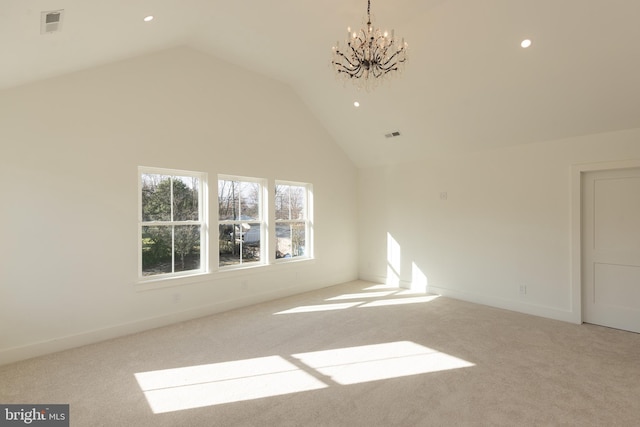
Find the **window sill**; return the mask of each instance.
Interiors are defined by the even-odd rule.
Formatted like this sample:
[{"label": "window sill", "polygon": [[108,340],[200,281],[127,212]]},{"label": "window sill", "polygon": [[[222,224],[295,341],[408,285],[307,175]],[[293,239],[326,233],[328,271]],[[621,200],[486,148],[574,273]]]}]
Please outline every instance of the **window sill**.
[{"label": "window sill", "polygon": [[236,267],[224,267],[211,272],[206,272],[182,276],[142,279],[138,280],[135,284],[135,289],[139,292],[172,287],[203,283],[235,276],[251,275],[263,272],[266,270],[279,270],[295,264],[309,263],[311,264],[315,263],[315,258],[310,258],[294,259],[280,259],[271,264],[264,264]]},{"label": "window sill", "polygon": [[282,265],[299,263],[304,262],[309,262],[314,261],[314,258],[310,257],[295,257],[291,258],[282,258],[276,259],[274,263],[271,265]]},{"label": "window sill", "polygon": [[199,273],[182,276],[162,277],[156,278],[140,279],[136,282],[135,287],[137,291],[144,291],[191,284],[206,282],[211,277],[212,273],[210,272],[202,272],[204,273]]}]

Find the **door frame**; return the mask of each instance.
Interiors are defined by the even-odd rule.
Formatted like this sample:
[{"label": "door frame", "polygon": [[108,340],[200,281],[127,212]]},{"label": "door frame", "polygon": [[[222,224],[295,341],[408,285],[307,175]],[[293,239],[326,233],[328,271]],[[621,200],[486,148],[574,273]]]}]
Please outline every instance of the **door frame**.
[{"label": "door frame", "polygon": [[635,168],[640,168],[640,159],[634,159],[632,160],[609,161],[603,162],[578,164],[572,165],[571,182],[571,287],[570,309],[572,321],[579,324],[583,323],[582,310],[582,297],[584,285],[582,279],[582,189],[582,176],[589,172],[609,170],[617,170]]}]

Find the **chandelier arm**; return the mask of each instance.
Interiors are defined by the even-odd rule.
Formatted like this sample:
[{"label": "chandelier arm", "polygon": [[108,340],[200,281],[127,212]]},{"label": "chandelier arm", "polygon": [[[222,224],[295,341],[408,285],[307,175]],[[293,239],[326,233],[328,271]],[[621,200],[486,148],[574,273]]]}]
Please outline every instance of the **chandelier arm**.
[{"label": "chandelier arm", "polygon": [[397,70],[398,69],[397,66],[399,64],[395,63],[393,64],[388,65],[390,66],[379,67],[380,69],[385,71],[385,73],[393,70]]},{"label": "chandelier arm", "polygon": [[[402,49],[401,51],[397,51],[390,56],[382,65],[386,66],[390,62],[395,58],[399,55],[398,54],[402,52]],[[401,61],[404,62],[404,60]]]},{"label": "chandelier arm", "polygon": [[332,62],[338,67],[337,70],[339,72],[343,72],[351,75],[352,74],[356,74],[361,67],[360,63],[355,64],[350,62],[349,60],[345,58],[345,59],[350,66],[340,62]]},{"label": "chandelier arm", "polygon": [[361,67],[357,66],[359,67],[351,68],[353,69],[345,68],[343,66],[342,72],[343,72],[351,76],[351,75],[355,75],[358,74]]},{"label": "chandelier arm", "polygon": [[340,67],[336,70],[339,72],[343,72],[348,74],[352,74],[357,73],[357,70],[361,67],[357,66],[356,66],[352,68],[347,67],[342,64],[338,64],[339,66]]},{"label": "chandelier arm", "polygon": [[358,67],[352,71],[338,70],[339,73],[342,73],[350,78],[359,78],[359,74],[361,74],[361,67]]},{"label": "chandelier arm", "polygon": [[[347,56],[341,53],[340,54],[342,58],[343,58],[345,62],[351,66],[356,66],[357,64],[352,63]],[[346,65],[341,62],[340,63],[340,64],[346,67]]]},{"label": "chandelier arm", "polygon": [[[357,46],[359,49],[366,45],[367,41],[366,42],[366,37],[363,38],[359,35],[357,35],[359,36],[352,40],[355,42],[356,40],[357,42]],[[353,48],[354,48],[353,46],[355,43],[349,43],[349,46]]]},{"label": "chandelier arm", "polygon": [[377,63],[381,63],[382,58],[384,58],[384,56],[386,53],[386,49],[381,49],[376,46],[376,47],[373,51],[373,56],[376,60]]},{"label": "chandelier arm", "polygon": [[402,61],[394,62],[390,64],[389,63],[388,61],[383,64],[379,64],[379,68],[383,70],[388,70],[397,69],[398,64],[399,64],[405,61],[403,59]]},{"label": "chandelier arm", "polygon": [[[350,46],[352,54],[354,55],[351,57],[357,60],[357,64],[358,65],[361,65],[363,59],[365,55],[364,56],[364,52],[359,52],[361,51],[357,50],[352,46]],[[354,64],[348,59],[346,60],[352,65],[356,65],[356,64]]]},{"label": "chandelier arm", "polygon": [[[352,63],[348,56],[339,51],[337,51],[337,55],[338,53],[350,66],[355,67],[359,65],[358,63]],[[340,64],[345,67],[347,67],[341,63]]]},{"label": "chandelier arm", "polygon": [[351,51],[356,58],[359,58],[358,51],[360,49],[356,49],[353,45],[349,44],[349,49],[350,47]]},{"label": "chandelier arm", "polygon": [[398,50],[389,56],[385,62],[388,62],[392,60],[398,56],[402,51],[403,50]]}]

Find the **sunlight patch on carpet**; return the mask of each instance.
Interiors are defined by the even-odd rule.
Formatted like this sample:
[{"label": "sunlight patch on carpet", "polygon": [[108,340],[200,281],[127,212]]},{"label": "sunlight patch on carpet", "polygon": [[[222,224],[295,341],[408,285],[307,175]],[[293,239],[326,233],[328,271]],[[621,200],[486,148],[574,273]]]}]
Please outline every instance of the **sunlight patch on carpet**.
[{"label": "sunlight patch on carpet", "polygon": [[345,309],[349,308],[354,307],[363,303],[361,300],[357,302],[326,304],[305,306],[301,306],[286,310],[275,313],[273,315],[284,314],[289,314],[304,313],[324,311],[339,310]]},{"label": "sunlight patch on carpet", "polygon": [[355,299],[384,297],[391,295],[396,293],[396,291],[381,291],[379,292],[366,292],[360,293],[346,294],[340,295],[326,299],[326,301]]},{"label": "sunlight patch on carpet", "polygon": [[429,295],[429,296],[401,298],[381,300],[374,301],[364,304],[360,305],[360,307],[376,307],[397,305],[410,304],[423,303],[432,301],[438,298],[438,295]]},{"label": "sunlight patch on carpet", "polygon": [[134,374],[152,410],[156,414],[255,399],[326,388],[327,385],[279,356],[271,356],[259,358],[138,373]]},{"label": "sunlight patch on carpet", "polygon": [[362,289],[365,291],[370,291],[387,290],[398,291],[404,289],[397,286],[395,286],[389,285],[385,283],[379,283],[381,284],[376,284],[368,286]]},{"label": "sunlight patch on carpet", "polygon": [[[152,411],[157,414],[284,395],[333,387],[409,376],[474,366],[472,363],[409,341],[394,342],[296,354],[290,356],[273,356],[136,373],[135,377]],[[288,357],[295,363],[288,361]]]},{"label": "sunlight patch on carpet", "polygon": [[475,366],[474,364],[439,351],[431,349],[409,341],[395,342],[297,354],[292,355],[306,365],[329,377],[338,384],[347,385],[435,372]]},{"label": "sunlight patch on carpet", "polygon": [[[416,292],[409,289],[404,291],[388,291],[346,294],[326,299],[325,301],[340,300],[348,300],[354,298],[376,298],[388,296],[401,297],[397,298],[379,299],[367,302],[365,301],[359,301],[340,303],[334,303],[304,306],[300,306],[274,313],[274,315],[306,313],[347,309],[357,307],[377,307],[424,303],[432,301],[439,297],[439,295],[425,295],[421,292]],[[408,296],[417,294],[424,296]]]}]

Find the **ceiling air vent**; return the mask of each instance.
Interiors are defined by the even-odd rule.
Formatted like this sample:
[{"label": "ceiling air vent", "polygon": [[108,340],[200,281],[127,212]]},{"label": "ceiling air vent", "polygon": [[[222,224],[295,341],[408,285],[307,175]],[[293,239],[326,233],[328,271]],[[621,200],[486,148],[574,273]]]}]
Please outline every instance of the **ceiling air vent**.
[{"label": "ceiling air vent", "polygon": [[399,131],[395,131],[390,133],[385,134],[386,139],[387,138],[391,138],[400,136],[400,132]]},{"label": "ceiling air vent", "polygon": [[61,31],[61,29],[63,18],[63,14],[64,10],[56,10],[54,11],[45,11],[41,12],[41,34],[48,34],[57,32]]}]

